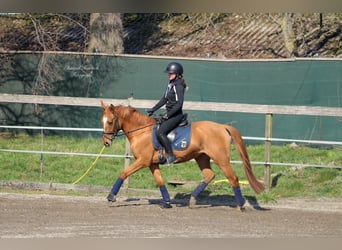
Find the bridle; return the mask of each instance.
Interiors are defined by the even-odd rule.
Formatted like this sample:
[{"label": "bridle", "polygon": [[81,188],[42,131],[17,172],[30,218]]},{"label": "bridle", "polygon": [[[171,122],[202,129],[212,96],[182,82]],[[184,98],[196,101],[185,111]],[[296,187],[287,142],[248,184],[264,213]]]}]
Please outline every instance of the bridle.
[{"label": "bridle", "polygon": [[[119,128],[119,121],[118,117],[115,117],[114,124],[114,128],[112,132],[103,132],[103,137],[111,141],[113,141],[118,134]],[[111,135],[111,137],[109,137],[106,135]]]},{"label": "bridle", "polygon": [[[114,137],[125,135],[123,134],[118,135],[119,130],[119,120],[117,116],[114,121],[114,128],[112,132],[103,132],[103,137],[111,141],[112,141],[116,138]],[[128,134],[132,133],[136,131],[138,131],[147,127],[154,125],[154,123],[152,123],[136,129],[126,132],[126,134]],[[108,135],[110,136],[107,136]]]}]

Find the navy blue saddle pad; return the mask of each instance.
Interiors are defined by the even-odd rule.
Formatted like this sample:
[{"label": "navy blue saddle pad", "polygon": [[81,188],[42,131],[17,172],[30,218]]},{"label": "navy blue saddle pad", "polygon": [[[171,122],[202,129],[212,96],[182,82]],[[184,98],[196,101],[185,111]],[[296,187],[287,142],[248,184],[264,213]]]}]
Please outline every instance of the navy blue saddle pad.
[{"label": "navy blue saddle pad", "polygon": [[[168,138],[173,137],[172,143],[171,144],[173,149],[176,150],[182,150],[187,149],[190,143],[191,135],[192,124],[190,122],[187,126],[178,127],[173,130],[168,134]],[[155,149],[159,149],[159,150],[163,149],[163,147],[159,142],[156,135],[157,128],[157,124],[153,129],[152,136],[153,144]]]}]

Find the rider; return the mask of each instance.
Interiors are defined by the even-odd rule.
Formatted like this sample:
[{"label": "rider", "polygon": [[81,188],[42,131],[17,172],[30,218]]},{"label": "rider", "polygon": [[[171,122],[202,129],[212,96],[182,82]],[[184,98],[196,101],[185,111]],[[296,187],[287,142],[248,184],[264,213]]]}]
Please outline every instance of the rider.
[{"label": "rider", "polygon": [[176,62],[172,62],[167,65],[165,73],[168,73],[169,78],[169,82],[165,93],[157,104],[152,108],[147,110],[148,115],[150,116],[156,111],[163,106],[166,105],[166,113],[162,116],[161,123],[157,132],[157,137],[159,141],[164,147],[167,154],[167,164],[169,165],[175,162],[176,158],[172,150],[171,143],[167,137],[167,134],[171,131],[176,128],[181,121],[183,117],[183,113],[182,109],[184,100],[184,93],[186,88],[186,84],[183,78],[183,67],[180,63]]}]

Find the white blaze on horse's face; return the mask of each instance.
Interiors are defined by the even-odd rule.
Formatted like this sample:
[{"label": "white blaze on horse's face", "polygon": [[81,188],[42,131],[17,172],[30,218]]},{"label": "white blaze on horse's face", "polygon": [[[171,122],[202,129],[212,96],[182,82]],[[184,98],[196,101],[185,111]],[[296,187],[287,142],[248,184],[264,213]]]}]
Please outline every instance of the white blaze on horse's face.
[{"label": "white blaze on horse's face", "polygon": [[108,118],[105,116],[103,116],[102,122],[103,124],[103,128],[105,132],[105,125],[107,124]]},{"label": "white blaze on horse's face", "polygon": [[114,132],[111,130],[113,129],[112,126],[113,122],[110,122],[110,121],[106,115],[103,115],[102,119],[104,135],[103,134],[102,140],[103,144],[108,147],[109,146],[111,146],[112,142],[112,138],[109,138],[111,137],[104,134],[106,133]]}]

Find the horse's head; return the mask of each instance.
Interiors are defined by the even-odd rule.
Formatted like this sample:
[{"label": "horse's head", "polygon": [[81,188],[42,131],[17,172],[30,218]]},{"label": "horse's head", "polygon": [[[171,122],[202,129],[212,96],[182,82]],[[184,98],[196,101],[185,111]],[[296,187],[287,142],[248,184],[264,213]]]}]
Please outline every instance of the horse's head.
[{"label": "horse's head", "polygon": [[103,127],[103,135],[102,140],[103,144],[107,147],[111,146],[112,142],[120,129],[119,120],[115,113],[115,108],[112,104],[110,105],[105,105],[101,100],[101,105],[103,109],[102,119],[101,120]]}]

